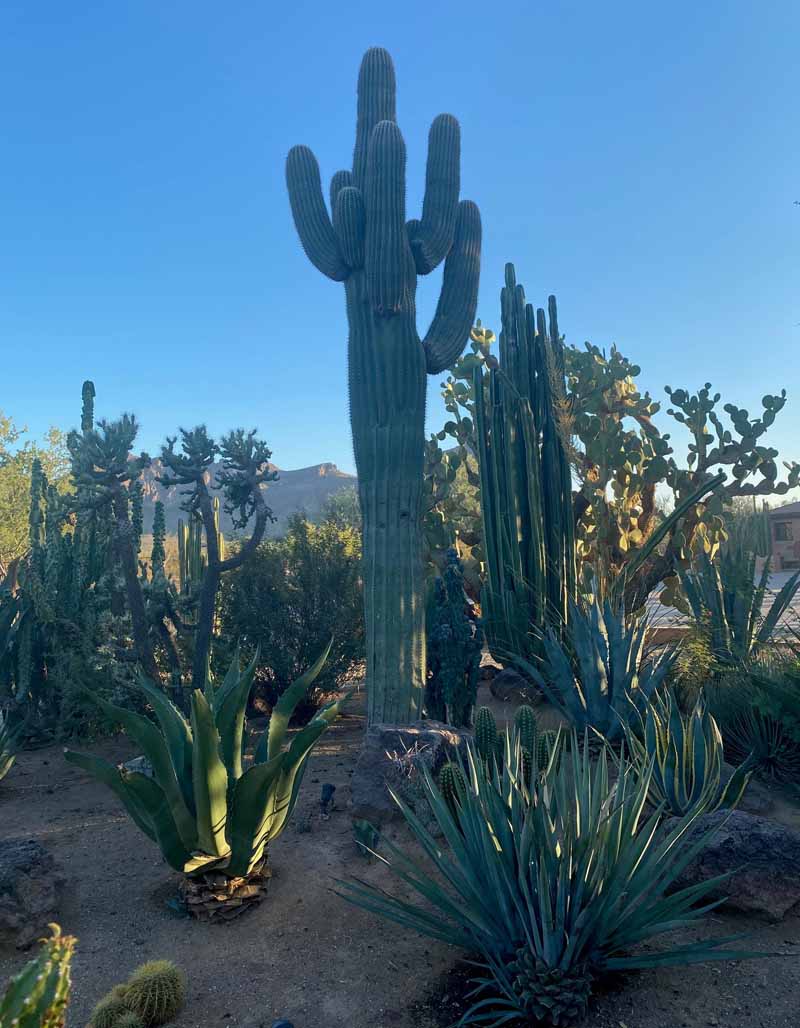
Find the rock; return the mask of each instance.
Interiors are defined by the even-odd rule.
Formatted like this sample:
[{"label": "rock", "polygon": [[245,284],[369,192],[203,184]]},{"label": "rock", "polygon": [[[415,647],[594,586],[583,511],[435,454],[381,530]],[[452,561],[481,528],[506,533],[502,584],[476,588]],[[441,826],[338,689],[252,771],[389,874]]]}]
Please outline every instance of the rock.
[{"label": "rock", "polygon": [[44,935],[50,922],[58,920],[58,906],[64,882],[52,856],[44,846],[32,839],[12,838],[0,841],[0,942],[13,945],[21,949],[27,948]]},{"label": "rock", "polygon": [[417,774],[422,764],[435,774],[472,733],[459,729],[432,720],[417,722],[408,726],[377,725],[368,730],[357,761],[351,784],[352,818],[366,820],[378,826],[403,816],[389,794],[387,786],[391,786],[401,793],[405,791],[405,784]]},{"label": "rock", "polygon": [[532,704],[541,702],[542,696],[541,692],[535,685],[512,668],[505,668],[493,678],[490,684],[490,691],[493,697],[499,701]]},{"label": "rock", "polygon": [[[778,921],[800,904],[800,832],[774,821],[738,809],[731,813],[720,811],[701,816],[688,837],[694,841],[701,834],[715,828],[708,845],[685,870],[676,883],[677,887],[689,886],[732,871],[730,878],[709,894],[710,899],[726,899],[725,905],[745,913],[758,915],[772,921]],[[675,818],[665,823],[665,831],[675,824]]]}]

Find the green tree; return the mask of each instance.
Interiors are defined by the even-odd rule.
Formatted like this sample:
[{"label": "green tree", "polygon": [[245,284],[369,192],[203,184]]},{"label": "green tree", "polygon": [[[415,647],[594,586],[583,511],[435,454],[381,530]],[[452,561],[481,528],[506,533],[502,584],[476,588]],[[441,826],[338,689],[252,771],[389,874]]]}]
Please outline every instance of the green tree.
[{"label": "green tree", "polygon": [[29,529],[28,516],[32,469],[34,461],[38,459],[49,482],[61,493],[69,488],[69,464],[64,434],[52,427],[41,444],[27,437],[27,427],[19,427],[12,418],[0,411],[0,576],[4,575],[10,563],[24,554],[27,550]]}]

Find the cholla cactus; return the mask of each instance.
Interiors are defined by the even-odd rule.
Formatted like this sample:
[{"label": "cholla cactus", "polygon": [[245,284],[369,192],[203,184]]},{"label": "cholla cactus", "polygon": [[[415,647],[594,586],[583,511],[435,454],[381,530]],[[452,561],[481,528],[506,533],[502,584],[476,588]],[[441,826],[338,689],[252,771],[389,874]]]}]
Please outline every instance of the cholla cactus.
[{"label": "cholla cactus", "polygon": [[0,1002],[0,1026],[12,1028],[61,1028],[65,1025],[71,985],[70,966],[73,953],[77,940],[70,936],[62,936],[60,928],[57,924],[51,924],[52,938],[43,941],[43,947],[39,955],[27,964],[19,974],[12,978]]}]

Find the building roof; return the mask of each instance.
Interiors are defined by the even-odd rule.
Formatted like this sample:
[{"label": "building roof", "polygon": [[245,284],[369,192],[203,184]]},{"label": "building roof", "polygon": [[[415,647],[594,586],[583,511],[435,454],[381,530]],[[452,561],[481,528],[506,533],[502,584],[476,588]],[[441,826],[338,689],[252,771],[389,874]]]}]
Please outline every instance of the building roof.
[{"label": "building roof", "polygon": [[800,500],[768,511],[768,516],[771,518],[779,518],[800,516]]}]

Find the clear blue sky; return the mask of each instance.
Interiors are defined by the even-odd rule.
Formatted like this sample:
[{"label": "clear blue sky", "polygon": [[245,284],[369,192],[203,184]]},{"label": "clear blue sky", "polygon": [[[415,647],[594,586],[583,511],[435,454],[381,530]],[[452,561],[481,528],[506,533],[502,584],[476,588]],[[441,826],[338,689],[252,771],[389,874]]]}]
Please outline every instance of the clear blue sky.
[{"label": "clear blue sky", "polygon": [[[643,384],[660,395],[664,384],[695,387],[710,379],[729,399],[754,410],[762,393],[787,388],[791,402],[772,435],[785,455],[800,459],[800,206],[800,144],[798,137],[800,6],[796,0],[646,3],[441,2],[235,2],[128,0],[5,0],[0,13],[0,284],[1,408],[40,433],[51,422],[67,428],[77,421],[81,380],[95,379],[101,415],[132,409],[143,423],[142,444],[154,450],[167,432],[205,420],[215,432],[238,424],[259,426],[280,466],[292,468],[330,459],[352,470],[346,391],[344,292],[309,265],[294,234],[284,187],[284,155],[296,141],[313,146],[327,178],[351,159],[358,63],[365,47],[382,44],[394,54],[399,84],[398,116],[409,150],[409,213],[419,206],[428,124],[442,110],[459,116],[463,138],[462,194],[478,202],[483,214],[484,250],[479,316],[496,326],[504,261],[511,260],[536,303],[555,291],[568,341],[618,345],[643,366]],[[434,308],[438,282],[423,282],[419,314],[423,332]],[[438,427],[442,415],[431,379],[430,428]]]}]

